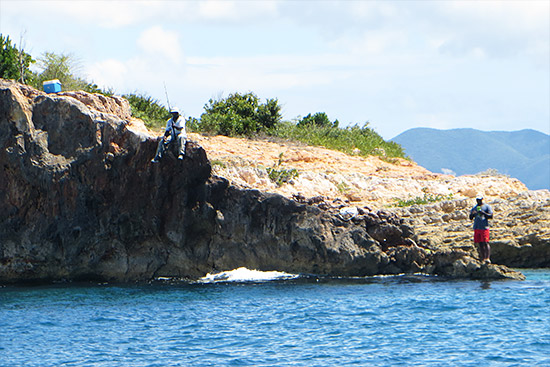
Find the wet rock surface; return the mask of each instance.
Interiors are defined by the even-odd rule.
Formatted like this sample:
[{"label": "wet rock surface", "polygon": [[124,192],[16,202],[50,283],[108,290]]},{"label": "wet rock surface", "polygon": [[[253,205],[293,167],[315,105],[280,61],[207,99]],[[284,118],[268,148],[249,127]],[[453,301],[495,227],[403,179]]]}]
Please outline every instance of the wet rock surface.
[{"label": "wet rock surface", "polygon": [[132,120],[125,100],[88,94],[83,92],[48,95],[10,81],[0,80],[0,264],[0,283],[65,280],[143,281],[162,276],[196,279],[210,272],[229,270],[244,266],[252,269],[339,276],[358,276],[423,272],[429,274],[459,278],[490,279],[512,278],[521,279],[522,275],[503,266],[479,264],[472,251],[450,246],[436,246],[423,242],[407,219],[387,210],[351,206],[344,202],[298,197],[292,198],[234,186],[225,178],[211,175],[211,164],[204,149],[191,140],[186,147],[187,158],[181,162],[169,155],[157,165],[151,163],[158,137],[149,134],[140,121]]}]

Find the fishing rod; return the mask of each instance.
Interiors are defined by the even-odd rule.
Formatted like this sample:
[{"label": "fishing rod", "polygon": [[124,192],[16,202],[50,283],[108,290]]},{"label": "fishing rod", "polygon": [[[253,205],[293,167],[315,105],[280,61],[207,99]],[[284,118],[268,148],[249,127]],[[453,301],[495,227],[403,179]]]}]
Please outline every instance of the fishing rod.
[{"label": "fishing rod", "polygon": [[[166,83],[163,81],[165,93],[168,107],[169,112],[171,113],[171,108],[170,104],[167,90]],[[174,121],[173,121],[171,129],[172,136],[175,137],[175,133],[173,125]]]},{"label": "fishing rod", "polygon": [[166,83],[164,82],[163,81],[165,93],[168,107],[169,113],[171,110],[171,108],[168,95],[167,90]]}]

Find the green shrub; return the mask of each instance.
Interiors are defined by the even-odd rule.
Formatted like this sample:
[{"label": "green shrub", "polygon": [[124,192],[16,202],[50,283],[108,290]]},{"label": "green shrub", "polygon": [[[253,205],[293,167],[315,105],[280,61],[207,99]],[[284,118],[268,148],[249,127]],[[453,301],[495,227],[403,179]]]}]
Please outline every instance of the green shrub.
[{"label": "green shrub", "polygon": [[216,166],[220,166],[222,168],[226,168],[226,166],[225,162],[222,161],[217,159],[214,159],[210,161],[212,167]]},{"label": "green shrub", "polygon": [[127,94],[127,95],[122,96],[128,100],[132,111],[132,116],[143,120],[146,126],[151,129],[164,127],[166,120],[170,118],[170,114],[167,108],[160,104],[160,102],[152,97],[141,94]]},{"label": "green shrub", "polygon": [[262,131],[272,128],[281,120],[280,107],[276,99],[268,99],[265,104],[261,104],[257,96],[252,93],[243,94],[235,93],[224,99],[216,100],[210,99],[207,105],[204,106],[205,111],[202,115],[196,127],[199,131],[204,132],[229,136],[252,136]]},{"label": "green shrub", "polygon": [[186,125],[187,131],[195,132],[197,133],[204,132],[201,130],[200,121],[200,120],[194,117],[188,117],[186,121]]},{"label": "green shrub", "polygon": [[424,193],[423,197],[417,197],[405,200],[396,198],[394,206],[401,207],[405,207],[415,205],[424,205],[445,200],[451,200],[453,196],[452,194],[446,195],[435,195]]},{"label": "green shrub", "polygon": [[341,182],[337,184],[337,188],[339,192],[343,194],[347,192],[351,189],[345,182]]},{"label": "green shrub", "polygon": [[84,86],[83,90],[89,93],[96,93],[101,94],[107,96],[112,96],[116,93],[115,92],[112,88],[107,89],[103,89],[99,88],[96,84],[92,83],[88,83]]},{"label": "green shrub", "polygon": [[298,177],[299,173],[296,169],[289,169],[281,168],[283,153],[280,153],[278,163],[274,164],[274,166],[266,169],[269,177],[271,181],[277,184],[277,186],[281,186],[283,183],[287,183],[293,178]]}]

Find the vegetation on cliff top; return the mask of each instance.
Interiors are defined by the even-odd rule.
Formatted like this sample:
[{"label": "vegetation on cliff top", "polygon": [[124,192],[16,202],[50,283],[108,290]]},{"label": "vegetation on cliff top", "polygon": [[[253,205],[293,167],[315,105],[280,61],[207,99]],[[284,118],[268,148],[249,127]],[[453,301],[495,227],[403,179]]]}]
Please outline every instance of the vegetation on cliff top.
[{"label": "vegetation on cliff top", "polygon": [[[253,138],[258,137],[274,137],[328,148],[356,155],[376,155],[388,159],[405,156],[403,149],[398,143],[386,141],[365,123],[361,127],[357,124],[342,128],[337,120],[331,121],[324,112],[311,113],[294,121],[282,121],[281,108],[276,98],[268,99],[263,103],[254,93],[250,92],[245,94],[235,93],[217,100],[210,99],[204,107],[204,112],[199,118],[187,117],[188,130],[200,133]],[[114,95],[114,90],[105,90],[79,76],[77,60],[70,54],[58,54],[47,52],[38,57],[39,72],[31,71],[29,66],[37,61],[10,42],[9,37],[4,38],[0,33],[0,77],[16,80],[42,90],[42,81],[56,79],[61,81],[64,90],[83,90],[87,92]],[[170,115],[168,109],[152,97],[137,92],[123,95],[130,103],[133,116],[143,120],[148,128],[162,128]]]},{"label": "vegetation on cliff top", "polygon": [[[259,98],[253,93],[242,94],[234,93],[224,99],[216,100],[210,100],[204,107],[205,112],[199,118],[187,117],[187,125],[189,130],[196,133],[254,138],[259,137],[273,137],[291,141],[298,141],[309,145],[320,146],[350,154],[363,156],[376,155],[385,158],[405,158],[403,147],[397,143],[385,140],[365,123],[363,126],[356,125],[340,128],[337,120],[329,123],[325,113],[319,112],[313,115],[309,114],[296,122],[282,121],[280,110],[277,99],[267,99],[265,103],[260,102]],[[168,110],[157,101],[145,95],[130,94],[124,96],[131,104],[133,116],[142,119],[149,128],[162,128],[169,115]]]}]

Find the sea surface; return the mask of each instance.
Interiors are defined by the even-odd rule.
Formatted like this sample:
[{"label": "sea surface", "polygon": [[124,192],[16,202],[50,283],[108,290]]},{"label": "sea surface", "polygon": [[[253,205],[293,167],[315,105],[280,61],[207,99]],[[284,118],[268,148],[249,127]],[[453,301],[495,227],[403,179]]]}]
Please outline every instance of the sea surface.
[{"label": "sea surface", "polygon": [[188,283],[171,279],[160,279],[152,283],[131,285],[97,284],[60,284],[26,287],[7,286],[0,288],[0,366],[361,366],[550,366],[550,270],[521,270],[527,277],[527,281],[453,281],[417,275],[408,276],[337,279],[302,277],[281,273],[260,273],[240,269],[233,272],[208,276],[199,282]]}]

